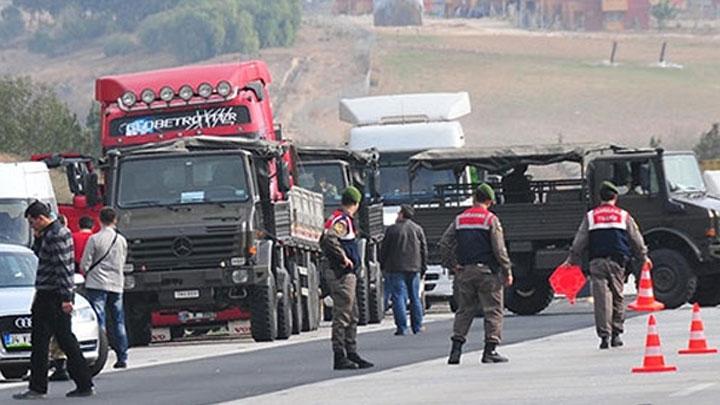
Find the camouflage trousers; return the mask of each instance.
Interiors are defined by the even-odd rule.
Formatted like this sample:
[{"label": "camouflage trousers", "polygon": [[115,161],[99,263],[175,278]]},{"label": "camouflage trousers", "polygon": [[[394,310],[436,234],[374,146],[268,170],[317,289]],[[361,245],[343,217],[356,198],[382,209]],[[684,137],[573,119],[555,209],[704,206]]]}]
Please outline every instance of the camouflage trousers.
[{"label": "camouflage trousers", "polygon": [[357,276],[353,273],[345,274],[338,278],[331,274],[330,279],[331,296],[333,301],[332,318],[332,346],[334,352],[340,352],[351,353],[357,351],[356,334],[357,336],[357,324],[359,314],[356,295]]},{"label": "camouflage trousers", "polygon": [[625,271],[623,267],[609,259],[602,258],[598,259],[593,259],[590,263],[590,272],[592,287],[592,293],[594,301],[594,313],[597,335],[600,337],[608,337],[612,334],[619,334],[623,333],[624,316],[624,305],[623,294]]}]

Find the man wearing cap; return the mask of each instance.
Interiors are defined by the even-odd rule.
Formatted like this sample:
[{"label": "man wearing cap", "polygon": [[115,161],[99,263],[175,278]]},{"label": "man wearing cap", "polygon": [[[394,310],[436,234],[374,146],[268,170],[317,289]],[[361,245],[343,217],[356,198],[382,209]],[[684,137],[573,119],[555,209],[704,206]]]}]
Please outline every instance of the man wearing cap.
[{"label": "man wearing cap", "polygon": [[356,342],[358,315],[358,308],[356,298],[357,272],[361,265],[361,256],[356,239],[356,229],[353,222],[353,217],[358,210],[362,195],[358,189],[351,186],[344,190],[341,197],[341,209],[334,212],[325,224],[325,230],[320,241],[323,252],[328,260],[331,271],[329,283],[333,302],[332,321],[332,344],[334,355],[334,370],[368,368],[374,365],[358,356]]},{"label": "man wearing cap", "polygon": [[501,341],[503,317],[503,287],[512,285],[513,280],[510,260],[505,246],[503,230],[499,220],[489,209],[495,201],[495,191],[487,184],[481,184],[474,192],[474,205],[457,216],[444,233],[440,242],[440,252],[444,266],[455,271],[454,283],[453,287],[458,305],[453,327],[452,344],[448,364],[459,364],[464,343],[474,318],[478,304],[482,306],[484,314],[485,348],[481,359],[482,363],[499,363],[509,361],[495,350]]},{"label": "man wearing cap", "polygon": [[390,290],[393,311],[396,327],[395,335],[404,335],[408,334],[406,302],[410,300],[410,312],[412,333],[416,334],[422,331],[423,308],[419,294],[421,276],[427,269],[427,246],[425,234],[422,228],[413,221],[414,209],[408,205],[403,205],[398,214],[396,222],[386,230],[383,240],[380,258],[381,267],[385,276],[386,288]]},{"label": "man wearing cap", "polygon": [[623,333],[624,313],[623,291],[626,267],[633,255],[642,262],[652,266],[643,237],[636,222],[628,212],[616,206],[619,192],[613,183],[606,181],[601,184],[599,191],[600,205],[587,213],[580,226],[573,242],[566,264],[581,265],[584,253],[589,253],[596,332],[600,339],[600,349],[606,349],[610,346],[617,347],[624,345],[619,335]]}]

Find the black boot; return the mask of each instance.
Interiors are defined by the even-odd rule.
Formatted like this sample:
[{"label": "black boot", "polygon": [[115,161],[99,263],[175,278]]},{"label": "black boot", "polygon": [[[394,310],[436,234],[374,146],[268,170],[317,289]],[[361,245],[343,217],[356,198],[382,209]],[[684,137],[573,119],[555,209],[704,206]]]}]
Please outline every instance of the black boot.
[{"label": "black boot", "polygon": [[497,344],[495,343],[486,343],[483,354],[481,360],[482,363],[504,363],[509,361],[507,358],[499,354],[496,350]]},{"label": "black boot", "polygon": [[370,368],[374,366],[374,364],[363,359],[355,352],[348,352],[347,357],[347,359],[356,364],[357,364],[360,369]]},{"label": "black boot", "polygon": [[343,370],[358,369],[358,365],[350,361],[345,355],[344,351],[335,351],[334,354],[334,370]]},{"label": "black boot", "polygon": [[70,380],[69,374],[68,374],[66,366],[66,360],[64,359],[53,360],[54,366],[54,371],[50,377],[49,376],[49,381],[66,381]]},{"label": "black boot", "polygon": [[459,339],[451,338],[452,345],[450,354],[448,360],[448,364],[452,365],[456,365],[460,363],[460,360],[462,352],[462,347],[465,342]]},{"label": "black boot", "polygon": [[620,334],[613,334],[611,340],[610,345],[613,347],[620,347],[624,344],[619,335]]},{"label": "black boot", "polygon": [[599,346],[599,349],[603,349],[602,350],[610,348],[609,347],[609,341],[608,337],[601,337],[601,342]]}]

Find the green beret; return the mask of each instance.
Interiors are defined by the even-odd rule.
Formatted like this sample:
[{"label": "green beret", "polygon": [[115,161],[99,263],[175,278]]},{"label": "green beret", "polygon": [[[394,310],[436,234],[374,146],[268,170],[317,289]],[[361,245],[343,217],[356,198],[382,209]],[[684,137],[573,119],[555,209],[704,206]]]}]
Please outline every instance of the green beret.
[{"label": "green beret", "polygon": [[601,184],[600,189],[601,191],[606,190],[607,190],[615,194],[619,194],[619,190],[617,188],[612,182],[608,181],[603,181]]},{"label": "green beret", "polygon": [[494,202],[496,202],[494,189],[488,184],[486,183],[482,183],[477,189],[476,195],[480,196],[484,196],[488,198]]},{"label": "green beret", "polygon": [[350,186],[343,190],[342,195],[343,200],[349,200],[355,203],[360,203],[362,199],[362,194],[357,188],[353,186]]}]

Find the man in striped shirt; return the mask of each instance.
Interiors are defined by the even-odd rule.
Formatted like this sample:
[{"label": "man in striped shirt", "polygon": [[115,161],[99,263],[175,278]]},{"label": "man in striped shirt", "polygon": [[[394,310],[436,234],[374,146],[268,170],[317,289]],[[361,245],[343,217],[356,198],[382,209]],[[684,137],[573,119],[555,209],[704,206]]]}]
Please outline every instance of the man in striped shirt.
[{"label": "man in striped shirt", "polygon": [[25,215],[37,236],[33,249],[39,260],[35,284],[36,292],[31,311],[32,315],[32,331],[31,376],[28,390],[12,397],[16,399],[38,399],[46,396],[48,383],[48,349],[51,336],[55,336],[58,344],[68,358],[68,369],[78,388],[67,393],[67,397],[79,397],[90,396],[94,394],[90,370],[84,358],[75,335],[71,332],[71,314],[73,310],[74,292],[74,247],[70,231],[56,220],[51,219],[49,207],[41,202],[35,201],[25,210]]}]

